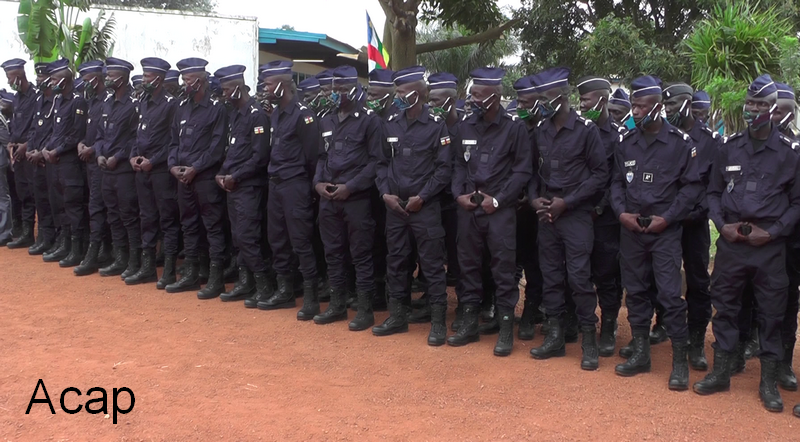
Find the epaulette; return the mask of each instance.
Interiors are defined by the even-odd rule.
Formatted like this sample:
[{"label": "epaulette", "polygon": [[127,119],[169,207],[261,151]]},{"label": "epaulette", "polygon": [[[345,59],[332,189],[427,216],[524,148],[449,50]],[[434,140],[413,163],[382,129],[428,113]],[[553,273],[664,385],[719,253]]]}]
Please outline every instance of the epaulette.
[{"label": "epaulette", "polygon": [[537,128],[541,127],[541,126],[544,122],[545,120],[543,119],[541,120],[539,120],[539,121],[536,125]]},{"label": "epaulette", "polygon": [[629,137],[637,131],[630,130],[632,131],[621,132],[620,137],[620,142]]},{"label": "epaulette", "polygon": [[104,100],[104,102],[105,102],[112,98],[113,96],[113,94],[108,94]]},{"label": "epaulette", "polygon": [[717,139],[720,136],[718,132],[714,131],[706,125],[703,125],[702,130],[708,133],[713,139]]},{"label": "epaulette", "polygon": [[797,150],[800,145],[800,143],[795,142],[795,141],[788,137],[782,134],[781,133],[780,138],[781,140],[790,147],[793,149],[791,150]]},{"label": "epaulette", "polygon": [[584,123],[584,125],[588,127],[589,126],[594,122],[581,116],[577,116],[578,121],[580,121]]},{"label": "epaulette", "polygon": [[366,115],[370,115],[370,116],[374,114],[374,111],[372,109],[364,108],[364,113],[365,111]]},{"label": "epaulette", "polygon": [[259,111],[257,107],[251,106],[251,112],[250,110],[251,115],[253,113],[257,113]]},{"label": "epaulette", "polygon": [[743,132],[738,132],[740,133],[731,134],[733,135],[723,137],[723,143],[726,143],[743,135]]},{"label": "epaulette", "polygon": [[216,106],[219,105],[219,100],[217,99],[213,99],[211,100],[212,104],[212,105]]},{"label": "epaulette", "polygon": [[612,128],[618,132],[618,133],[623,134],[629,132],[627,128],[625,126],[617,124],[616,122],[611,122]]},{"label": "epaulette", "polygon": [[78,94],[76,94],[78,93],[73,93],[73,98],[79,98],[82,96]]},{"label": "epaulette", "polygon": [[396,113],[392,115],[387,119],[387,121],[391,121],[400,114]]},{"label": "epaulette", "polygon": [[466,119],[472,114],[466,114],[462,117],[461,121],[466,121]]},{"label": "epaulette", "polygon": [[519,120],[519,117],[517,116],[512,116],[512,120],[515,121]]},{"label": "epaulette", "polygon": [[686,141],[689,141],[691,138],[688,134],[677,128],[673,126],[669,128],[670,133],[673,133],[683,138],[685,142]]},{"label": "epaulette", "polygon": [[506,114],[502,114],[507,118],[512,120],[512,121],[514,120],[513,115],[509,113],[504,113]]},{"label": "epaulette", "polygon": [[297,104],[300,110],[304,110],[308,108],[302,103],[298,101]]},{"label": "epaulette", "polygon": [[179,105],[179,106],[183,106],[187,103],[189,102],[189,98],[185,98],[187,99],[182,100]]},{"label": "epaulette", "polygon": [[165,97],[168,103],[172,101],[174,98],[173,96],[169,95],[168,95]]},{"label": "epaulette", "polygon": [[431,119],[432,119],[437,123],[441,122],[442,120],[443,119],[439,116],[432,113],[430,114],[429,114]]}]

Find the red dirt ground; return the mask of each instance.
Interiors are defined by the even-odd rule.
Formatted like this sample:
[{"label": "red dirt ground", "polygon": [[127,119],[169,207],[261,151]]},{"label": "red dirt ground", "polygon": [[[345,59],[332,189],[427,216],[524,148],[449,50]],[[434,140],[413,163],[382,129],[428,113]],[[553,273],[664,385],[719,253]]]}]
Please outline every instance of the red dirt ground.
[{"label": "red dirt ground", "polygon": [[[787,410],[777,415],[763,410],[758,397],[758,360],[748,361],[747,372],[734,378],[731,392],[706,397],[666,389],[671,364],[668,343],[653,348],[653,372],[632,378],[617,377],[612,370],[621,358],[602,358],[599,372],[580,371],[580,344],[568,344],[567,357],[544,361],[530,359],[529,349],[543,340],[539,333],[533,342],[516,341],[513,355],[505,359],[492,356],[495,336],[462,348],[426,346],[427,325],[412,325],[409,333],[383,338],[348,331],[346,322],[325,326],[296,322],[294,309],[271,312],[247,310],[240,303],[224,304],[218,300],[198,301],[193,293],[169,295],[150,286],[126,287],[118,278],[74,277],[71,272],[20,251],[0,250],[2,307],[0,317],[0,441],[264,441],[281,440],[344,441],[629,440],[711,441],[800,440],[800,420],[791,415],[791,407],[800,400],[800,393],[782,393]],[[69,408],[87,402],[86,391],[94,387],[112,388],[125,386],[136,394],[135,408],[115,425],[101,414],[65,414],[58,405],[61,390],[77,386],[85,396],[68,395]],[[39,378],[43,378],[57,413],[53,416],[45,404],[35,404],[29,416],[24,413]],[[630,333],[623,318],[618,344],[627,342]],[[703,375],[692,371],[692,383]],[[376,319],[381,322],[388,314],[379,312]]]}]

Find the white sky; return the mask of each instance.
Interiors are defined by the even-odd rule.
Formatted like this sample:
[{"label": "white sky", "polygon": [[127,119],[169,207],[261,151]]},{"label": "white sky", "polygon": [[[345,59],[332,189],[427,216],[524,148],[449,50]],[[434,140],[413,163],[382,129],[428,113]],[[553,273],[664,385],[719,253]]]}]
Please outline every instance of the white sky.
[{"label": "white sky", "polygon": [[[326,34],[330,37],[348,44],[358,49],[366,44],[367,36],[365,10],[368,11],[381,39],[385,17],[378,0],[350,0],[344,1],[322,0],[216,0],[218,14],[229,15],[256,16],[259,20],[259,28],[278,28],[283,25],[291,25],[298,31]],[[497,0],[501,7],[519,7],[521,0]]]}]

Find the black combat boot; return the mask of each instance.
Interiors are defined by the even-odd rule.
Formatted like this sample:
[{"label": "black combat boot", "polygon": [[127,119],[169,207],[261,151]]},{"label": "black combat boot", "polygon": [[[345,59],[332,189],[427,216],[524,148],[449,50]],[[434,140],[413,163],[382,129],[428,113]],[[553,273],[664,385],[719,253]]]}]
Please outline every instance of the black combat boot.
[{"label": "black combat boot", "polygon": [[619,352],[619,356],[625,359],[627,359],[631,357],[633,353],[633,344],[634,342],[632,338],[625,346],[621,347]]},{"label": "black combat boot", "polygon": [[750,336],[748,340],[746,340],[743,351],[743,356],[745,360],[749,360],[756,356],[760,349],[759,331],[757,325],[752,325]]},{"label": "black combat boot", "polygon": [[764,406],[768,411],[775,412],[783,412],[783,402],[778,387],[778,369],[779,361],[766,359],[762,357],[760,360],[761,364],[761,380],[759,386],[759,395]]},{"label": "black combat boot", "polygon": [[565,343],[577,343],[579,336],[579,327],[577,315],[574,313],[568,313],[565,317],[562,324],[564,336]]},{"label": "black combat boot", "polygon": [[495,293],[488,294],[487,292],[482,300],[481,307],[480,319],[484,322],[488,322],[492,320],[496,313],[496,298]]},{"label": "black combat boot", "polygon": [[497,307],[495,316],[493,320],[499,323],[499,334],[498,339],[494,348],[493,352],[495,356],[508,356],[512,353],[514,339],[513,336],[514,314],[514,310],[507,308]]},{"label": "black combat boot", "polygon": [[794,406],[793,411],[793,415],[796,417],[800,417],[800,404],[798,404]]},{"label": "black combat boot", "polygon": [[114,260],[111,264],[99,270],[100,276],[104,277],[121,275],[126,269],[128,261],[129,250],[127,246],[119,246],[114,248],[113,254]]},{"label": "black combat boot", "polygon": [[12,238],[16,239],[23,235],[23,223],[18,213],[13,217],[12,224],[12,228],[11,230],[12,234]]},{"label": "black combat boot", "polygon": [[176,266],[177,256],[170,254],[165,254],[164,261],[163,272],[161,278],[157,282],[155,287],[159,290],[164,290],[167,286],[176,282]]},{"label": "black combat boot", "polygon": [[451,325],[451,331],[457,332],[463,323],[463,306],[460,302],[455,309],[455,316],[454,320]]},{"label": "black combat boot", "polygon": [[255,272],[253,276],[256,286],[256,291],[252,296],[244,301],[245,308],[257,308],[258,303],[269,299],[274,293],[275,282],[271,273],[263,272]]},{"label": "black combat boot", "polygon": [[348,325],[350,331],[363,331],[373,326],[375,322],[372,306],[372,302],[375,294],[371,291],[359,291],[357,296],[358,298],[358,309],[355,317]]},{"label": "black combat boot", "polygon": [[124,279],[126,285],[134,285],[157,282],[158,278],[156,266],[156,253],[155,249],[148,248],[142,250],[141,265],[136,273]]},{"label": "black combat boot", "polygon": [[729,362],[731,364],[730,371],[731,376],[744,372],[746,367],[745,350],[746,343],[740,341],[737,345],[734,352],[730,357]]},{"label": "black combat boot", "polygon": [[784,359],[779,363],[778,374],[778,383],[781,388],[788,391],[797,391],[798,388],[797,379],[792,367],[793,355],[793,351],[795,346],[794,342],[790,343],[786,343],[783,345],[784,353]]},{"label": "black combat boot", "polygon": [[656,322],[651,331],[649,335],[649,340],[651,345],[655,345],[661,343],[666,342],[668,338],[666,327],[664,326],[663,321],[662,314],[656,312]]},{"label": "black combat boot", "polygon": [[223,302],[228,302],[244,300],[252,296],[256,290],[256,285],[253,273],[245,266],[240,266],[238,270],[238,279],[230,292],[222,293],[219,298]]},{"label": "black combat boot", "polygon": [[389,303],[389,309],[390,315],[382,324],[372,328],[372,332],[374,336],[387,336],[399,333],[404,333],[408,331],[407,311],[407,307],[401,300],[390,298]]},{"label": "black combat boot", "polygon": [[463,319],[455,335],[451,336],[447,338],[447,344],[456,347],[467,345],[469,343],[479,341],[480,337],[478,330],[479,324],[480,306],[472,305],[462,305],[462,311]]},{"label": "black combat boot", "polygon": [[97,259],[99,267],[107,266],[112,262],[114,258],[113,253],[113,246],[111,240],[105,239],[100,242],[101,245],[99,250]]},{"label": "black combat boot", "polygon": [[142,260],[142,250],[137,247],[132,247],[130,251],[129,257],[128,264],[124,272],[120,276],[123,281],[129,277],[135,275],[139,270],[141,266]]},{"label": "black combat boot", "polygon": [[291,277],[287,276],[277,275],[277,289],[270,298],[257,304],[258,309],[263,310],[270,310],[295,308],[296,304]]},{"label": "black combat boot", "polygon": [[372,308],[373,312],[382,312],[388,310],[388,305],[386,289],[386,284],[385,279],[379,277],[376,281],[376,288],[374,296],[372,302]]},{"label": "black combat boot", "polygon": [[547,330],[545,338],[542,346],[530,349],[531,356],[536,359],[547,359],[553,357],[558,357],[565,356],[565,341],[563,325],[563,320],[555,316],[551,316],[546,319]]},{"label": "black combat boot", "polygon": [[518,339],[526,341],[533,340],[535,335],[535,312],[537,310],[530,301],[526,300],[524,304],[523,312],[520,319],[518,331]]},{"label": "black combat boot", "polygon": [[598,346],[598,352],[600,357],[609,357],[613,356],[615,352],[617,328],[618,328],[617,315],[611,316],[603,315],[601,323],[600,336]]},{"label": "black combat boot", "polygon": [[63,268],[75,267],[80,264],[84,256],[83,243],[81,235],[73,235],[71,238],[71,245],[69,254],[66,257],[59,261],[59,266]]},{"label": "black combat boot", "polygon": [[36,256],[44,254],[48,250],[54,245],[50,239],[46,239],[44,235],[40,233],[37,237],[34,244],[28,248],[28,254],[32,256]]},{"label": "black combat boot", "polygon": [[160,238],[157,243],[155,259],[155,267],[163,267],[165,263],[166,255],[164,249],[163,238]]},{"label": "black combat boot", "polygon": [[433,304],[435,305],[431,305],[431,328],[428,337],[428,346],[441,346],[445,344],[446,340],[447,325],[446,324],[446,317],[447,305]]},{"label": "black combat boot", "polygon": [[198,277],[201,284],[206,284],[210,274],[210,258],[208,254],[201,253],[198,259]]},{"label": "black combat boot", "polygon": [[303,304],[300,310],[298,311],[296,316],[298,321],[307,321],[311,320],[320,313],[319,294],[319,285],[318,280],[314,279],[309,281],[304,281],[303,290],[304,290],[303,297]]},{"label": "black combat boot", "polygon": [[689,339],[688,356],[689,364],[692,369],[700,371],[707,371],[708,367],[708,364],[704,349],[705,345],[706,328],[689,329]]},{"label": "black combat boot", "polygon": [[[491,310],[494,312],[491,318],[479,326],[478,332],[482,335],[491,335],[499,333],[500,329],[499,310],[496,304],[496,297],[493,297],[494,304]],[[482,311],[482,315],[486,311]]]},{"label": "black combat boot", "polygon": [[581,346],[582,352],[581,369],[589,371],[597,370],[599,367],[599,349],[597,341],[597,332],[595,326],[586,326],[581,328],[582,342]]},{"label": "black combat boot", "polygon": [[703,380],[694,383],[693,388],[694,392],[701,395],[707,395],[730,390],[731,362],[733,354],[719,349],[715,348],[714,353],[714,358],[712,371],[705,376]]},{"label": "black combat boot", "polygon": [[689,367],[687,354],[688,352],[688,344],[685,342],[678,342],[672,341],[672,348],[673,352],[672,371],[669,380],[669,389],[673,391],[683,391],[688,390],[689,376]]},{"label": "black combat boot", "polygon": [[614,367],[616,374],[626,377],[634,376],[641,373],[649,372],[651,369],[650,346],[649,338],[647,330],[646,331],[633,332],[633,353],[627,361]]},{"label": "black combat boot", "polygon": [[412,311],[408,316],[408,322],[412,324],[430,323],[431,319],[432,311],[430,303],[430,298],[426,296],[425,300],[426,302],[419,308]]},{"label": "black combat boot", "polygon": [[319,278],[320,284],[319,282],[318,295],[318,302],[330,302],[330,293],[332,289],[328,283],[327,278]]},{"label": "black combat boot", "polygon": [[330,300],[327,308],[324,312],[313,317],[313,321],[317,324],[321,325],[341,321],[347,320],[348,314],[345,301],[345,295],[344,290],[331,287],[329,291],[330,295]]},{"label": "black combat boot", "polygon": [[[229,260],[229,264],[225,268],[223,272],[224,283],[234,283],[238,281],[241,277],[240,273],[242,268],[246,267],[242,266],[237,267],[237,260],[235,256],[232,256]],[[253,279],[251,274],[251,280]],[[254,290],[254,284],[253,287]]]},{"label": "black combat boot", "polygon": [[82,262],[72,270],[76,276],[86,276],[95,273],[98,269],[99,264],[97,259],[100,247],[100,242],[90,242],[87,252]]},{"label": "black combat boot", "polygon": [[210,263],[208,280],[204,288],[198,291],[197,296],[198,299],[203,300],[212,299],[218,297],[225,289],[223,275],[223,269],[224,263],[221,261],[215,260]]},{"label": "black combat boot", "polygon": [[49,253],[45,253],[43,256],[43,262],[57,262],[64,258],[68,255],[71,248],[71,239],[69,227],[62,227],[61,233],[59,235],[56,243],[57,247]]},{"label": "black combat boot", "polygon": [[194,291],[200,289],[199,270],[198,258],[188,257],[183,261],[183,272],[180,279],[175,282],[166,286],[165,289],[167,293],[177,293],[189,291]]},{"label": "black combat boot", "polygon": [[[36,241],[35,242],[33,230],[34,224],[26,221],[27,222],[23,222],[22,229],[22,234],[18,237],[6,245],[9,249],[15,249],[28,248],[34,245]],[[34,252],[30,254],[35,255]]]}]

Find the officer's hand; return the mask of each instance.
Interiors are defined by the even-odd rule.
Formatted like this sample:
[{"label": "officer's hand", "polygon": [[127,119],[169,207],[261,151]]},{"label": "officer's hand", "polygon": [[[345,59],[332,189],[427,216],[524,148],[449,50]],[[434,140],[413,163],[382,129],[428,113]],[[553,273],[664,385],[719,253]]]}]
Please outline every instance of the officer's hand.
[{"label": "officer's hand", "polygon": [[478,206],[471,201],[471,194],[465,194],[467,195],[462,195],[456,198],[457,203],[464,209],[468,211],[475,210]]},{"label": "officer's hand", "polygon": [[177,180],[182,181],[183,176],[182,167],[178,166],[177,166],[170,168],[170,172]]},{"label": "officer's hand", "polygon": [[215,181],[218,185],[218,186],[224,190],[226,190],[225,187],[224,181],[225,177],[224,175],[216,175],[215,177]]},{"label": "officer's hand", "polygon": [[140,170],[145,172],[149,172],[152,170],[153,166],[149,159],[145,158],[146,157],[141,157],[142,161],[139,165]]},{"label": "officer's hand", "polygon": [[328,193],[327,187],[333,185],[329,183],[318,183],[315,187],[316,192],[322,197],[328,200],[330,200],[332,196],[332,195],[329,191]]},{"label": "officer's hand", "polygon": [[331,195],[331,199],[338,201],[343,201],[348,199],[351,194],[349,190],[345,184],[338,184],[336,190]]},{"label": "officer's hand", "polygon": [[422,207],[424,202],[422,198],[418,196],[413,196],[409,198],[405,211],[414,213],[419,211]]},{"label": "officer's hand", "polygon": [[643,233],[644,229],[638,224],[637,220],[640,214],[623,213],[619,217],[620,224],[630,231],[636,233]]},{"label": "officer's hand", "polygon": [[484,198],[481,204],[481,208],[483,209],[486,214],[490,214],[495,213],[496,209],[493,204],[494,198],[491,196],[482,192],[477,192],[482,194]]},{"label": "officer's hand", "polygon": [[106,163],[106,167],[107,169],[112,171],[116,169],[118,165],[118,160],[116,157],[112,156],[113,157],[108,157]]},{"label": "officer's hand", "polygon": [[517,201],[518,205],[518,209],[524,208],[524,206],[528,204],[528,199],[527,195],[523,194]]},{"label": "officer's hand", "polygon": [[551,203],[551,201],[545,198],[540,197],[531,201],[531,204],[534,209],[538,212],[547,208]]},{"label": "officer's hand", "polygon": [[382,196],[387,207],[395,212],[403,214],[405,216],[409,216],[405,209],[400,205],[400,200],[399,196],[386,194]]},{"label": "officer's hand", "polygon": [[195,177],[196,175],[196,170],[192,167],[186,167],[183,172],[182,179],[183,183],[187,185],[191,183]]},{"label": "officer's hand", "polygon": [[565,212],[567,208],[566,204],[562,198],[554,197],[549,206],[549,210],[548,211],[552,220],[553,221],[557,220],[559,216]]},{"label": "officer's hand", "polygon": [[107,167],[107,158],[103,156],[98,156],[97,158],[97,162],[98,166],[102,169],[106,169]]},{"label": "officer's hand", "polygon": [[138,163],[138,159],[142,157],[131,157],[129,161],[133,169],[138,172],[141,171]]},{"label": "officer's hand", "polygon": [[40,167],[45,167],[45,162],[46,162],[43,155],[41,151],[35,151],[31,156],[31,162],[35,165],[39,166]]},{"label": "officer's hand", "polygon": [[46,161],[52,164],[54,164],[58,162],[58,155],[53,151],[52,151],[44,149],[42,153]]},{"label": "officer's hand", "polygon": [[85,149],[79,153],[79,156],[81,160],[88,163],[88,162],[92,161],[92,157],[93,157],[95,152],[94,148],[89,146],[85,146]]},{"label": "officer's hand", "polygon": [[649,226],[645,229],[645,233],[652,233],[657,234],[662,232],[668,227],[668,223],[664,218],[659,216],[653,215],[651,218],[651,222]]},{"label": "officer's hand", "polygon": [[16,144],[15,146],[16,152],[15,156],[16,156],[17,161],[21,161],[24,159],[25,155],[27,152],[28,142],[21,144]]},{"label": "officer's hand", "polygon": [[771,236],[768,232],[754,224],[751,224],[751,232],[746,238],[747,242],[751,245],[755,247],[759,247],[764,245],[771,241]]},{"label": "officer's hand", "polygon": [[235,189],[236,185],[236,182],[232,175],[226,175],[224,178],[224,185],[225,190],[229,192]]},{"label": "officer's hand", "polygon": [[744,236],[739,233],[739,229],[742,224],[741,221],[737,223],[729,224],[725,224],[720,232],[725,240],[731,243],[746,241],[748,238]]},{"label": "officer's hand", "polygon": [[15,148],[16,144],[12,143],[8,143],[6,147],[8,154],[12,161],[16,161],[15,154]]}]

